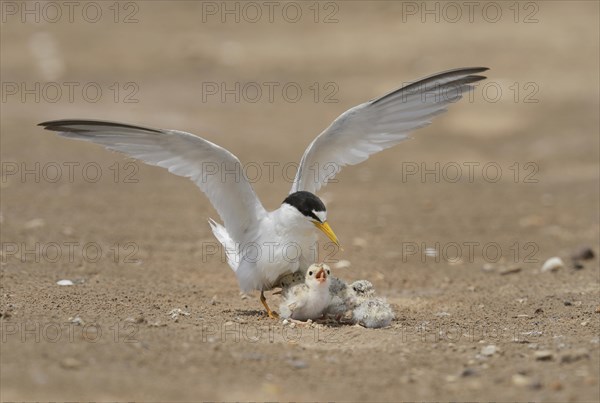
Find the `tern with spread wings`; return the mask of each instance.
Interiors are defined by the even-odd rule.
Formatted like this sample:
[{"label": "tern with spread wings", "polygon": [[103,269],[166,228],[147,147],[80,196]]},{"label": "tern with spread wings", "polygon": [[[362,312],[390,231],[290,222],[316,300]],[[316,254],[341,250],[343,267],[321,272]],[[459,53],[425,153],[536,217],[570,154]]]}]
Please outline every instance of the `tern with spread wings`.
[{"label": "tern with spread wings", "polygon": [[[455,69],[430,76],[350,109],[342,114],[312,142],[304,152],[290,192],[279,208],[273,211],[266,210],[245,178],[234,175],[208,175],[205,171],[208,163],[226,170],[240,169],[240,160],[229,151],[203,138],[179,130],[156,129],[127,124],[92,120],[59,120],[40,123],[45,129],[58,132],[64,137],[96,143],[147,163],[168,169],[173,174],[190,178],[205,193],[221,218],[223,225],[209,219],[213,233],[226,250],[229,264],[235,273],[242,291],[259,290],[261,301],[270,317],[276,316],[265,301],[264,292],[278,285],[283,277],[295,274],[302,274],[316,260],[315,245],[319,229],[333,242],[339,245],[338,239],[328,223],[326,207],[315,193],[344,166],[358,164],[373,154],[393,146],[408,138],[409,133],[430,123],[433,117],[445,111],[447,106],[461,98],[462,94],[472,88],[472,84],[486,78],[477,74],[488,69],[480,67]],[[257,247],[265,249],[257,252]]]}]

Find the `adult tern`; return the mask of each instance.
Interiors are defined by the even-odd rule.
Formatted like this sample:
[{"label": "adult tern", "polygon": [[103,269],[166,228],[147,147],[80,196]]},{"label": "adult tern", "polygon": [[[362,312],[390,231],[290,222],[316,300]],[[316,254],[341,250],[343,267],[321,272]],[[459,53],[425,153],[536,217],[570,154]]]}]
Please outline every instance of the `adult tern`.
[{"label": "adult tern", "polygon": [[[229,151],[203,138],[179,130],[157,129],[128,124],[91,120],[57,120],[40,123],[45,129],[58,132],[61,136],[100,144],[111,150],[120,152],[149,164],[166,168],[173,174],[190,178],[207,196],[225,225],[209,220],[213,233],[228,252],[228,263],[234,271],[242,291],[260,290],[260,299],[270,317],[276,316],[265,301],[264,292],[278,285],[282,278],[291,275],[304,275],[304,271],[316,261],[315,245],[319,229],[332,241],[339,245],[338,239],[327,221],[326,205],[314,194],[344,166],[358,164],[373,154],[393,146],[408,138],[409,133],[430,123],[431,118],[445,111],[447,106],[461,98],[462,94],[472,88],[472,84],[486,78],[477,74],[488,69],[480,67],[449,70],[430,76],[347,110],[309,144],[302,157],[290,192],[279,208],[273,211],[266,211],[246,178],[235,175],[206,175],[207,162],[227,170],[240,169],[240,160]],[[290,244],[297,250],[290,259]],[[248,244],[264,249],[258,252]]]}]

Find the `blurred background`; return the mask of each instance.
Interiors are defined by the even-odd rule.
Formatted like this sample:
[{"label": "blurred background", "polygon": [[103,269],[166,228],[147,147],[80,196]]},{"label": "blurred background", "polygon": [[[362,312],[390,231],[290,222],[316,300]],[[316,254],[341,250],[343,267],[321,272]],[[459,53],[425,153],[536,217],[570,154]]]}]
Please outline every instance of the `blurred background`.
[{"label": "blurred background", "polygon": [[[231,150],[247,167],[255,189],[268,210],[277,208],[288,192],[296,163],[311,140],[347,109],[417,79],[453,67],[488,66],[488,80],[409,141],[377,155],[361,165],[344,169],[337,179],[319,194],[328,205],[330,223],[347,249],[331,257],[348,280],[366,278],[401,311],[396,326],[412,326],[441,310],[453,313],[452,320],[511,317],[518,297],[547,302],[548,295],[578,294],[591,307],[598,292],[597,260],[583,271],[563,271],[541,280],[536,274],[547,257],[568,255],[582,245],[599,246],[599,6],[597,2],[386,2],[382,1],[266,2],[135,1],[127,2],[86,2],[2,1],[0,30],[2,95],[0,124],[2,259],[2,308],[5,322],[85,320],[106,325],[141,316],[141,323],[169,322],[168,327],[142,327],[143,348],[137,349],[117,343],[27,343],[14,336],[3,342],[2,369],[3,397],[10,400],[53,399],[366,399],[370,400],[484,398],[495,391],[516,399],[592,399],[597,385],[597,344],[589,345],[591,326],[574,338],[594,352],[579,373],[564,381],[558,367],[511,366],[521,353],[511,350],[494,378],[478,367],[483,376],[464,384],[437,380],[460,369],[447,367],[454,361],[468,365],[467,351],[435,348],[400,344],[393,331],[357,336],[325,351],[261,343],[209,348],[189,334],[198,335],[199,317],[237,321],[242,312],[254,312],[260,308],[255,298],[240,300],[235,279],[220,255],[206,246],[215,244],[205,219],[218,216],[205,197],[189,181],[88,144],[62,139],[35,126],[42,121],[67,118],[92,118],[189,131]],[[328,376],[330,386],[309,381],[288,360],[289,354]],[[545,387],[505,390],[523,367]],[[197,309],[188,322],[173,324],[166,315],[169,309],[186,304]],[[498,259],[479,249],[467,257],[467,243],[501,245]],[[463,246],[457,259],[430,259],[453,242]],[[355,370],[329,370],[340,365],[372,362],[370,376]],[[516,265],[524,269],[514,277],[482,274],[481,267],[498,272]],[[554,332],[569,334],[569,321],[552,324]],[[54,284],[64,278],[81,284],[67,290]],[[83,245],[102,248],[97,261]],[[62,256],[55,260],[48,245],[56,243]],[[370,347],[351,357],[358,341]],[[462,308],[482,305],[491,310],[474,312]],[[265,327],[260,315],[244,319]],[[261,351],[262,359],[247,358],[252,351]],[[547,386],[557,379],[563,385],[555,390]],[[68,241],[77,243],[68,259]]]}]

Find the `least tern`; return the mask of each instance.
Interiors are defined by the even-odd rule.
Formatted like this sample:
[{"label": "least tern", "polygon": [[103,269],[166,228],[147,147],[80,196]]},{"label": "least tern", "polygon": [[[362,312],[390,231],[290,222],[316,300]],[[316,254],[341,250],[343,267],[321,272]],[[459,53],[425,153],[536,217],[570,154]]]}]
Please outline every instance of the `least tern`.
[{"label": "least tern", "polygon": [[[240,160],[229,151],[203,138],[179,130],[157,129],[128,124],[91,120],[59,120],[40,123],[45,129],[58,132],[61,136],[100,144],[111,150],[120,152],[149,164],[166,168],[173,174],[190,178],[207,196],[225,225],[209,220],[214,235],[232,255],[228,253],[228,263],[234,271],[242,291],[259,290],[260,299],[270,317],[275,317],[264,298],[264,292],[273,288],[285,276],[301,274],[316,260],[314,247],[319,229],[333,242],[339,246],[338,239],[327,221],[326,205],[314,194],[323,186],[344,166],[358,164],[373,154],[393,146],[408,138],[408,134],[414,130],[428,125],[433,117],[445,111],[447,106],[461,98],[462,94],[472,88],[472,84],[486,78],[477,74],[488,69],[483,67],[454,69],[430,76],[347,110],[309,144],[302,157],[290,192],[279,208],[273,211],[266,211],[246,178],[235,175],[207,175],[206,168],[208,163],[225,170],[240,169]],[[290,259],[290,244],[299,252]],[[257,252],[250,244],[264,249]]]},{"label": "least tern", "polygon": [[282,295],[283,299],[280,305],[280,313],[283,318],[290,318],[296,320],[305,321],[309,319],[317,319],[321,317],[331,301],[331,296],[329,288],[331,283],[331,269],[325,264],[312,264],[306,272],[305,282],[293,285],[283,290]]}]

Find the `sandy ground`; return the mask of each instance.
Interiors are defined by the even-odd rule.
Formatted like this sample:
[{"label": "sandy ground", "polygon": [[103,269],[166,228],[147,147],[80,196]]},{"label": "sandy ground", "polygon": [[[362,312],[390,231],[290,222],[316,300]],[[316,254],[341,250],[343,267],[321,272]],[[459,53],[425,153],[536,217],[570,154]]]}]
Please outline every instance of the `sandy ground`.
[{"label": "sandy ground", "polygon": [[[272,15],[263,3],[187,2],[123,2],[115,9],[113,2],[80,3],[71,13],[61,2],[2,2],[1,205],[1,399],[54,401],[301,400],[460,400],[595,401],[599,399],[599,268],[597,256],[575,270],[569,255],[586,244],[599,254],[599,161],[598,2],[476,3],[472,14],[464,3],[379,2],[275,3]],[[342,111],[411,80],[451,67],[489,65],[488,83],[406,143],[346,170],[319,194],[328,204],[330,222],[346,248],[343,252],[321,251],[338,275],[347,280],[368,279],[393,306],[397,317],[389,328],[374,330],[355,326],[291,328],[264,317],[256,294],[241,299],[235,278],[221,256],[205,219],[217,214],[193,183],[91,145],[61,139],[34,126],[41,121],[62,118],[108,119],[194,132],[233,151],[254,172],[254,187],[268,209],[276,208],[290,189],[286,164],[298,161],[305,146]],[[567,265],[554,272],[540,272],[543,262],[558,255]],[[347,259],[352,266],[335,270],[338,261]],[[61,287],[55,282],[67,279],[76,284]]]}]

